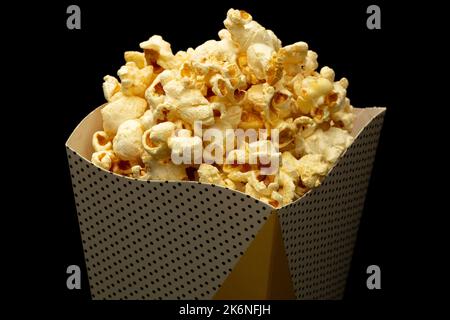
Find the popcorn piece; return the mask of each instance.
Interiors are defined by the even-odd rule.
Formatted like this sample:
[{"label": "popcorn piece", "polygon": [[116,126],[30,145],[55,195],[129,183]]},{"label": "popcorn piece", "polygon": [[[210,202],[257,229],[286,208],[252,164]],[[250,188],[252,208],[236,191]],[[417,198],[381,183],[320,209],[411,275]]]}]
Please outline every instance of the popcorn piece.
[{"label": "popcorn piece", "polygon": [[318,154],[322,156],[324,160],[333,163],[337,160],[346,148],[348,148],[353,141],[353,137],[349,133],[344,130],[335,127],[331,127],[326,132],[319,128],[311,135],[304,140],[304,152],[307,154]]},{"label": "popcorn piece", "polygon": [[247,92],[247,98],[246,103],[250,104],[253,109],[258,112],[265,113],[263,114],[268,115],[270,103],[275,92],[274,88],[266,83],[254,85],[249,88]]},{"label": "popcorn piece", "polygon": [[353,112],[353,108],[350,104],[349,98],[345,98],[344,107],[340,110],[331,114],[331,118],[336,124],[336,125],[349,132],[352,130],[355,117],[354,113]]},{"label": "popcorn piece", "polygon": [[112,143],[110,137],[103,131],[98,131],[93,134],[92,141],[92,145],[95,151],[103,151],[112,150]]},{"label": "popcorn piece", "polygon": [[123,93],[128,96],[138,96],[143,98],[146,90],[151,83],[152,79],[153,71],[153,66],[147,66],[141,69],[138,68],[135,62],[127,62],[126,65],[122,66],[117,73],[121,80],[121,89]]},{"label": "popcorn piece", "polygon": [[148,65],[157,65],[165,69],[172,69],[177,68],[177,62],[172,52],[170,44],[168,42],[164,41],[162,37],[158,35],[151,36],[148,40],[140,43],[140,47],[144,50],[145,57]]},{"label": "popcorn piece", "polygon": [[175,78],[175,72],[169,70],[165,70],[158,75],[147,89],[145,92],[145,98],[149,105],[150,109],[156,109],[159,105],[163,103],[165,99],[165,92],[163,87],[166,83]]},{"label": "popcorn piece", "polygon": [[135,165],[131,167],[131,176],[136,179],[143,180],[148,180],[150,179],[150,175],[146,172],[145,168],[143,168],[139,165]]},{"label": "popcorn piece", "polygon": [[313,75],[314,71],[317,69],[318,65],[317,59],[318,57],[317,53],[313,51],[309,50],[308,50],[303,67],[303,72],[304,76],[308,76]]},{"label": "popcorn piece", "polygon": [[229,63],[235,63],[237,58],[237,49],[231,40],[227,38],[223,38],[221,41],[209,40],[196,48],[192,53],[190,60],[190,64],[194,72],[200,75],[205,75],[209,72],[226,72],[226,65]]},{"label": "popcorn piece", "polygon": [[314,76],[310,76],[303,79],[300,89],[299,87],[294,88],[296,94],[298,95],[297,104],[300,110],[304,114],[311,115],[317,123],[321,123],[325,121],[329,121],[329,112],[328,108],[322,106],[326,103],[326,96],[330,93],[333,88],[333,83],[328,80],[324,78]]},{"label": "popcorn piece", "polygon": [[174,134],[175,130],[175,125],[171,122],[163,122],[152,127],[143,133],[142,138],[142,144],[145,151],[155,160],[165,159],[170,156],[170,149],[168,146],[168,139]]},{"label": "popcorn piece", "polygon": [[176,165],[172,163],[169,159],[161,160],[156,160],[151,157],[147,155],[142,157],[143,162],[148,170],[148,176],[149,180],[154,180],[177,181],[186,180],[188,179],[186,171],[186,167],[183,165]]},{"label": "popcorn piece", "polygon": [[112,167],[114,162],[117,160],[113,152],[108,150],[101,150],[93,153],[91,158],[91,162],[98,167],[109,171]]},{"label": "popcorn piece", "polygon": [[335,74],[334,70],[326,66],[325,66],[321,68],[320,72],[320,76],[321,76],[326,79],[332,82],[333,82],[335,77]]},{"label": "popcorn piece", "polygon": [[259,80],[267,79],[267,72],[269,68],[269,62],[271,59],[273,53],[281,48],[281,42],[271,30],[267,30],[258,23],[252,20],[252,16],[245,11],[230,9],[227,13],[227,17],[224,23],[225,26],[229,32],[232,40],[239,45],[239,51],[245,54],[247,64],[251,73]]},{"label": "popcorn piece", "polygon": [[288,76],[294,76],[302,71],[302,67],[305,61],[308,51],[308,45],[304,42],[298,42],[284,47],[279,50],[278,54],[281,60],[283,67],[285,71]]},{"label": "popcorn piece", "polygon": [[275,207],[286,205],[292,202],[295,196],[295,192],[296,186],[293,179],[288,175],[284,172],[282,170],[279,174],[279,189],[272,192],[271,197],[276,202],[269,201],[269,203]]},{"label": "popcorn piece", "polygon": [[104,80],[103,85],[103,91],[105,99],[109,102],[111,101],[113,96],[121,90],[121,88],[120,84],[116,78],[108,75],[107,75],[102,79]]},{"label": "popcorn piece", "polygon": [[226,184],[218,169],[214,166],[207,164],[201,164],[198,169],[199,178],[199,182],[209,184],[213,184],[217,185],[226,186]]},{"label": "popcorn piece", "polygon": [[127,120],[120,125],[118,129],[117,133],[113,140],[113,149],[115,153],[121,160],[138,161],[143,151],[143,147],[141,142],[141,138],[143,134],[143,130],[140,121],[136,120]]},{"label": "popcorn piece", "polygon": [[290,145],[294,139],[296,132],[297,126],[293,123],[292,119],[289,119],[289,121],[279,121],[277,125],[275,127],[279,132],[279,143],[278,148],[282,149]]},{"label": "popcorn piece", "polygon": [[308,154],[299,159],[298,165],[298,171],[301,178],[302,183],[308,188],[313,188],[319,186],[322,178],[326,175],[329,169],[329,165],[323,158],[321,154]]},{"label": "popcorn piece", "polygon": [[285,88],[283,88],[275,92],[271,101],[271,107],[270,111],[274,114],[270,114],[268,118],[271,119],[275,117],[279,119],[284,119],[291,116],[294,111],[295,113],[296,107],[296,103],[291,92]]},{"label": "popcorn piece", "polygon": [[102,116],[103,120],[103,128],[107,135],[111,136],[115,135],[120,124],[128,120],[132,119],[136,119],[140,117],[144,114],[147,104],[145,100],[139,97],[129,96],[124,96],[107,104],[101,111]]},{"label": "popcorn piece", "polygon": [[300,116],[294,120],[294,124],[297,128],[297,135],[303,138],[309,137],[316,129],[317,125],[312,118],[305,116]]},{"label": "popcorn piece", "polygon": [[143,53],[135,51],[128,51],[124,53],[124,58],[127,63],[129,62],[133,62],[139,69],[143,69],[146,65],[145,55]]}]

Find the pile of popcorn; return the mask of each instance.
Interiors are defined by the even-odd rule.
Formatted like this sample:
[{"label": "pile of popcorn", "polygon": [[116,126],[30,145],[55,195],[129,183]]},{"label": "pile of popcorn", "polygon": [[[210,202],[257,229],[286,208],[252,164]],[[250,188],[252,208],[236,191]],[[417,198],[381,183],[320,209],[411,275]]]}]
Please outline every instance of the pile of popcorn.
[{"label": "pile of popcorn", "polygon": [[[218,33],[220,41],[210,40],[194,49],[172,53],[170,44],[157,35],[139,44],[144,52],[130,51],[124,53],[125,64],[116,72],[120,80],[108,75],[104,77],[103,90],[107,103],[102,109],[103,129],[93,135],[92,163],[106,170],[133,178],[147,180],[193,180],[222,186],[246,193],[275,207],[283,206],[302,196],[310,189],[318,186],[342,153],[353,141],[350,133],[354,119],[352,108],[346,94],[348,83],[346,77],[336,81],[334,71],[328,67],[323,67],[318,71],[317,53],[308,49],[307,43],[299,42],[284,47],[272,31],[264,28],[245,11],[230,9],[224,22],[225,28]],[[262,164],[226,162],[235,152],[223,153],[224,162],[220,164],[175,164],[171,159],[171,153],[181,152],[184,147],[207,143],[194,134],[194,121],[201,121],[204,128],[213,128],[223,131],[227,129],[278,129],[280,142],[275,146],[281,165],[272,175],[262,174]],[[245,143],[236,152],[243,152],[248,160],[249,144]]]}]

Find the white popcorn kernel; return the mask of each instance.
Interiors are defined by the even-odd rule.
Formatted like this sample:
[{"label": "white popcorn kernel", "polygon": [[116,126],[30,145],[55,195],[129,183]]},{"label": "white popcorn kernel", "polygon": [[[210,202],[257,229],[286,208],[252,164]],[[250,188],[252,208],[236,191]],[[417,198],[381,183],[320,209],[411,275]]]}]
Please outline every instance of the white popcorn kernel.
[{"label": "white popcorn kernel", "polygon": [[229,80],[229,79],[225,78],[220,74],[215,74],[215,75],[211,77],[210,82],[209,80],[211,87],[212,91],[219,97],[223,97],[227,96],[232,93],[234,93],[234,89]]},{"label": "white popcorn kernel", "polygon": [[165,99],[164,85],[176,77],[175,73],[170,70],[165,70],[158,75],[147,89],[145,92],[145,97],[151,109],[155,109],[159,105],[163,103]]},{"label": "white popcorn kernel", "polygon": [[308,51],[308,45],[304,42],[298,42],[281,48],[277,54],[283,65],[286,75],[290,76],[294,76],[302,71],[302,66],[305,61]]},{"label": "white popcorn kernel", "polygon": [[344,105],[342,109],[338,111],[331,114],[331,118],[335,124],[335,126],[337,126],[347,131],[347,132],[351,132],[351,131],[353,127],[353,123],[355,118],[355,114],[353,112],[353,107],[352,107],[348,98],[344,98]]},{"label": "white popcorn kernel", "polygon": [[91,161],[94,165],[108,171],[112,168],[113,164],[116,160],[116,158],[113,152],[108,150],[100,150],[102,151],[97,151],[92,154]]},{"label": "white popcorn kernel", "polygon": [[226,184],[218,169],[214,166],[207,164],[201,164],[199,167],[198,172],[197,170],[199,177],[199,182],[209,184],[213,184],[222,186],[226,186]]},{"label": "white popcorn kernel", "polygon": [[258,80],[263,80],[267,78],[267,74],[269,63],[274,52],[273,48],[270,47],[265,44],[259,43],[255,43],[248,48],[247,53],[247,62],[251,72],[255,75]]},{"label": "white popcorn kernel", "polygon": [[150,178],[150,176],[145,169],[146,168],[143,168],[139,165],[135,165],[131,167],[131,176],[136,179],[143,180],[149,180]]},{"label": "white popcorn kernel", "polygon": [[126,62],[132,62],[140,69],[144,68],[146,66],[146,62],[144,54],[142,52],[132,51],[128,51],[124,53],[124,58]]},{"label": "white popcorn kernel", "polygon": [[107,75],[102,79],[104,80],[103,85],[103,92],[105,99],[109,102],[111,101],[113,96],[121,90],[121,86],[119,82],[116,78],[112,76]]},{"label": "white popcorn kernel", "polygon": [[227,13],[227,17],[223,24],[229,32],[232,40],[238,44],[241,51],[246,52],[249,47],[256,43],[264,44],[270,47],[275,51],[279,50],[281,46],[281,42],[271,30],[267,30],[251,18],[253,17],[248,13],[242,10],[229,9]]},{"label": "white popcorn kernel", "polygon": [[268,113],[269,106],[275,91],[274,87],[271,86],[266,83],[262,84],[252,85],[248,90],[247,93],[246,103],[250,105],[255,111],[260,112],[264,112]]},{"label": "white popcorn kernel", "polygon": [[151,36],[148,40],[140,43],[140,48],[144,49],[144,53],[147,61],[147,65],[152,65],[156,64],[165,69],[172,69],[177,67],[177,62],[172,52],[171,48],[170,43],[164,41],[162,37],[158,35]]},{"label": "white popcorn kernel", "polygon": [[190,64],[192,67],[193,71],[199,75],[205,75],[209,72],[224,72],[227,63],[235,63],[237,50],[233,42],[226,38],[219,41],[213,40],[209,40],[199,46],[193,50],[190,60]]},{"label": "white popcorn kernel", "polygon": [[168,139],[174,134],[175,130],[175,125],[171,122],[164,122],[156,125],[145,131],[142,137],[142,144],[145,151],[155,160],[165,159],[169,157],[171,152],[168,146]]},{"label": "white popcorn kernel", "polygon": [[321,182],[322,177],[326,175],[329,169],[329,164],[324,160],[320,154],[308,154],[299,159],[298,164],[298,171],[301,178],[302,183],[308,188],[313,188],[319,186]]},{"label": "white popcorn kernel", "polygon": [[126,65],[122,66],[117,73],[121,80],[121,87],[122,93],[128,96],[138,96],[144,98],[146,89],[150,86],[152,80],[153,70],[153,66],[147,66],[141,69],[138,68],[135,62],[127,62]]},{"label": "white popcorn kernel", "polygon": [[143,129],[141,123],[137,120],[127,120],[120,125],[117,131],[117,133],[113,140],[113,149],[115,153],[121,160],[138,161],[143,151],[143,147],[142,145],[141,138],[143,134]]},{"label": "white popcorn kernel", "polygon": [[297,130],[297,135],[302,136],[300,137],[305,138],[309,136],[316,130],[317,126],[316,122],[311,118],[306,116],[300,116],[294,120],[294,125],[296,126]]},{"label": "white popcorn kernel", "polygon": [[92,141],[92,145],[94,149],[94,151],[103,151],[112,150],[112,143],[110,137],[103,131],[98,131],[93,134]]},{"label": "white popcorn kernel", "polygon": [[200,105],[191,107],[181,107],[178,109],[178,113],[181,119],[191,125],[193,125],[195,121],[201,121],[204,126],[210,126],[214,124],[214,113],[213,106],[209,104],[204,105]]},{"label": "white popcorn kernel", "polygon": [[276,191],[272,191],[271,198],[276,201],[273,205],[276,207],[286,205],[293,201],[295,194],[296,184],[291,176],[287,175],[284,171],[280,171],[278,181],[279,187]]},{"label": "white popcorn kernel", "polygon": [[103,129],[110,137],[115,135],[120,124],[128,120],[132,119],[136,119],[140,117],[144,114],[147,104],[145,100],[139,97],[129,96],[124,96],[107,104],[101,111],[102,116],[103,120]]},{"label": "white popcorn kernel", "polygon": [[317,68],[318,68],[318,64],[317,60],[318,56],[317,53],[311,50],[308,50],[305,60],[303,68],[303,74],[306,76],[312,75]]},{"label": "white popcorn kernel", "polygon": [[335,77],[335,73],[334,70],[326,66],[323,66],[320,71],[320,75],[324,78],[330,81],[331,82],[333,82]]},{"label": "white popcorn kernel", "polygon": [[187,180],[188,178],[185,165],[177,165],[173,164],[170,160],[157,160],[150,158],[144,158],[143,160],[145,164],[148,169],[148,175],[150,180],[154,180],[175,181]]},{"label": "white popcorn kernel", "polygon": [[331,163],[335,163],[342,153],[350,146],[353,141],[353,137],[346,131],[336,127],[332,127],[325,131],[319,128],[312,134],[304,140],[304,150],[306,154],[318,154],[322,156],[324,160]]},{"label": "white popcorn kernel", "polygon": [[[298,97],[297,101],[297,105],[302,113],[307,114],[313,115],[321,105],[325,103],[325,96],[330,93],[333,88],[333,83],[328,80],[324,78],[318,77],[310,76],[303,79],[302,83],[300,88],[295,88],[296,92],[295,92]],[[325,119],[327,117],[321,117]]]},{"label": "white popcorn kernel", "polygon": [[271,100],[271,109],[275,114],[269,116],[275,116],[279,119],[284,119],[291,116],[292,112],[296,109],[296,104],[292,97],[292,93],[286,89],[281,89],[283,90],[276,91],[273,96]]}]

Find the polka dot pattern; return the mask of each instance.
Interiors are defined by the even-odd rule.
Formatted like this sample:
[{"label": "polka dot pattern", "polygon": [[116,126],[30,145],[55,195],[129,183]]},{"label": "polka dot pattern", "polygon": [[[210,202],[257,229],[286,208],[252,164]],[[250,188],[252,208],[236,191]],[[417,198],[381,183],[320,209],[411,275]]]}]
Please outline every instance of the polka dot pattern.
[{"label": "polka dot pattern", "polygon": [[140,181],[116,175],[97,168],[68,147],[67,152],[90,286],[92,299],[211,299],[225,280],[264,224],[270,214],[278,214],[293,284],[298,299],[337,299],[342,297],[348,272],[372,166],[384,115],[384,110],[363,130],[320,186],[293,203],[278,210],[239,192],[216,186],[206,185],[196,182]]},{"label": "polka dot pattern", "polygon": [[91,292],[92,299],[211,299],[224,281],[263,225],[272,211],[271,207],[242,193],[220,187],[191,182],[140,181],[119,176],[96,167],[67,147],[67,152]]},{"label": "polka dot pattern", "polygon": [[343,295],[364,202],[384,116],[384,110],[370,122],[359,135],[323,182],[321,186],[311,191],[303,197],[278,211],[284,243],[294,288],[298,299],[341,299]]}]

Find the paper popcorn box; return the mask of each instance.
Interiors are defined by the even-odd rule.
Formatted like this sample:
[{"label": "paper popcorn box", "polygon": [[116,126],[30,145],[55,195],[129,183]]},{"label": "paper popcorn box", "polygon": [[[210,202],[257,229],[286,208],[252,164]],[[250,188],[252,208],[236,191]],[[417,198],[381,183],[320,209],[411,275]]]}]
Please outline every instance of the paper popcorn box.
[{"label": "paper popcorn box", "polygon": [[92,152],[91,137],[102,125],[100,107],[87,116],[76,128],[66,143],[67,152],[92,299],[340,299],[343,295],[373,162],[386,108],[355,108],[356,118],[352,135],[356,138],[319,187],[312,190],[291,204],[277,209],[240,192],[217,186],[185,181],[141,181],[117,175],[98,168],[89,161]]}]

